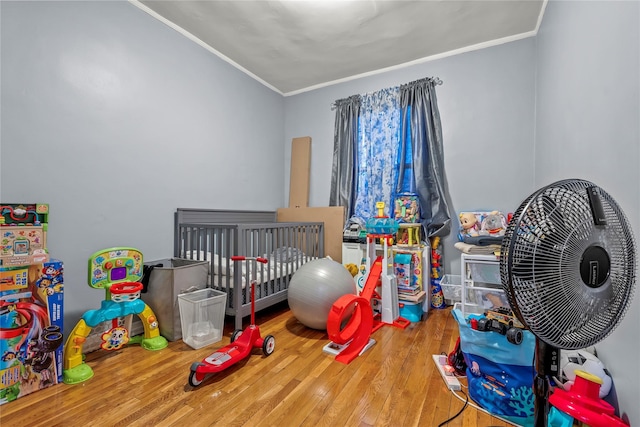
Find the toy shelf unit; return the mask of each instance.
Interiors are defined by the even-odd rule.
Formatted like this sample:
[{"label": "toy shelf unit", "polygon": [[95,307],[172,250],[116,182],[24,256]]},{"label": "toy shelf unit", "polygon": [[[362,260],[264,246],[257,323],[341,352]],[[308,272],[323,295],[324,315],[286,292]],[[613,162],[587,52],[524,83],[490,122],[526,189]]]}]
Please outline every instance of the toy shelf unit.
[{"label": "toy shelf unit", "polygon": [[[428,245],[422,244],[418,246],[404,246],[396,245],[391,247],[392,252],[389,256],[394,262],[394,274],[398,275],[397,266],[395,262],[397,254],[410,254],[412,262],[412,277],[410,278],[413,288],[402,292],[402,280],[399,280],[398,286],[400,291],[398,298],[403,306],[401,309],[404,317],[408,311],[421,314],[427,312],[429,308],[429,299],[425,297],[425,292],[429,287],[423,285],[430,283],[430,255],[431,251]],[[363,273],[362,265],[365,263],[367,246],[366,244],[354,242],[342,242],[342,264],[352,263],[361,267],[360,271],[356,277],[358,292],[362,291],[366,277]],[[383,249],[380,244],[376,244],[376,255],[383,255]],[[421,310],[416,307],[416,304],[420,306]]]},{"label": "toy shelf unit", "polygon": [[[459,308],[463,315],[474,314],[483,314],[485,310],[495,307],[509,307],[508,300],[502,287],[500,276],[500,265],[499,258],[493,255],[475,254],[469,254],[463,253],[461,256],[461,272],[460,276],[450,276],[451,283],[444,284],[449,287],[449,291],[453,290],[453,295],[459,289],[460,300],[454,304],[454,308]],[[459,288],[456,287],[456,280],[459,280]]]}]

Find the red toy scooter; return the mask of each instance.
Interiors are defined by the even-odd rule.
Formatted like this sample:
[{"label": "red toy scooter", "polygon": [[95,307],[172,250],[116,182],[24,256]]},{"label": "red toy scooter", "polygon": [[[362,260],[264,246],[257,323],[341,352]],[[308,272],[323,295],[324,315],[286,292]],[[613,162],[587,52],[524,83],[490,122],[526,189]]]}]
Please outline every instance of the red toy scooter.
[{"label": "red toy scooter", "polygon": [[265,264],[269,261],[267,259],[258,257],[232,256],[230,260],[237,261],[253,261],[253,266],[251,274],[252,279],[250,283],[251,291],[251,324],[243,330],[235,330],[232,335],[230,344],[218,350],[204,359],[200,362],[194,362],[191,366],[191,372],[189,378],[189,384],[194,387],[199,386],[204,380],[207,375],[217,373],[226,369],[249,356],[254,348],[262,348],[263,353],[266,357],[273,353],[275,346],[275,338],[270,334],[262,339],[259,328],[255,323],[255,288],[256,280],[257,262]]}]

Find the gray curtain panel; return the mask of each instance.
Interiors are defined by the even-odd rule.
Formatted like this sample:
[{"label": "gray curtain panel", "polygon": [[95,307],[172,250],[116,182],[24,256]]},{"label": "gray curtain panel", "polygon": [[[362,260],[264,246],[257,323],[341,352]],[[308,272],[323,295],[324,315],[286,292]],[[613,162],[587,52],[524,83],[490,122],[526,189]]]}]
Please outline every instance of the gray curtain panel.
[{"label": "gray curtain panel", "polygon": [[356,179],[358,172],[357,145],[358,121],[361,99],[359,95],[355,95],[348,98],[336,101],[334,105],[335,111],[334,144],[331,189],[329,206],[345,206],[345,223],[353,214],[356,192]]},{"label": "gray curtain panel", "polygon": [[[422,223],[428,237],[449,235],[451,224],[448,205],[446,200],[442,129],[438,107],[435,86],[442,83],[438,78],[426,78],[400,86],[402,130],[401,136],[402,152],[405,152],[407,142],[407,118],[410,113],[411,140],[413,157],[413,168],[415,180],[415,192],[418,196],[420,203]],[[399,176],[403,177],[404,167],[401,162],[401,168]]]}]

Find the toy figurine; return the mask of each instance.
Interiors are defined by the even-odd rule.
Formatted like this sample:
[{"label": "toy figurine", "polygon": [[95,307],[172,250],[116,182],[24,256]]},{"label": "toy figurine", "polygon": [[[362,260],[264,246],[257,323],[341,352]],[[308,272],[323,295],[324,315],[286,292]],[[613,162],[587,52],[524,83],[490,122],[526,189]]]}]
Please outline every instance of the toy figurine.
[{"label": "toy figurine", "polygon": [[479,235],[480,225],[476,216],[473,212],[461,212],[459,215],[459,219],[461,224],[460,235],[463,237],[475,237]]}]

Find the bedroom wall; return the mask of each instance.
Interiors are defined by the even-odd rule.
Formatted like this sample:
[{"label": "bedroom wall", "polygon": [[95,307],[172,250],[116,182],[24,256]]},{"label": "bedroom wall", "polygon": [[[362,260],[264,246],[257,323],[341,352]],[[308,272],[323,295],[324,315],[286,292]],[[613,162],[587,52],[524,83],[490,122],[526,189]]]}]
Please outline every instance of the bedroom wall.
[{"label": "bedroom wall", "polygon": [[[533,189],[534,127],[535,42],[532,37],[506,44],[436,60],[402,69],[363,78],[285,98],[285,139],[306,135],[312,136],[312,155],[310,206],[325,206],[329,203],[335,111],[331,111],[331,104],[336,100],[355,94],[370,92],[431,76],[439,76],[444,83],[436,88],[443,131],[445,167],[451,199],[452,234],[443,240],[445,272],[459,274],[460,264],[460,252],[452,246],[457,240],[458,221],[455,213],[466,210],[495,209],[512,212]],[[285,175],[285,188],[288,188],[289,171]],[[285,155],[290,159],[290,147]]]},{"label": "bedroom wall", "polygon": [[105,294],[87,286],[87,259],[96,250],[116,246],[139,247],[148,261],[173,256],[173,211],[178,207],[194,207],[246,209],[275,209],[282,206],[284,198],[283,120],[283,98],[128,2],[1,2],[1,147],[0,198],[2,202],[47,202],[51,205],[49,244],[51,255],[65,262],[65,328],[68,334],[84,311],[98,307]]},{"label": "bedroom wall", "polygon": [[[640,70],[640,2],[562,2],[552,1],[547,6],[543,22],[537,37],[537,44],[535,186],[540,187],[560,179],[577,177],[587,179],[599,185],[614,197],[630,221],[636,237],[636,246],[640,241]],[[613,376],[622,411],[628,416],[631,425],[639,425],[640,367],[637,360],[640,353],[640,298],[636,295],[629,311],[620,325],[609,338],[596,346],[599,355]]]}]

